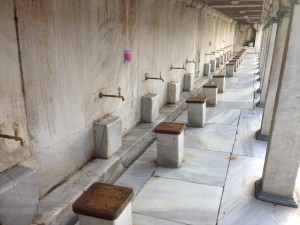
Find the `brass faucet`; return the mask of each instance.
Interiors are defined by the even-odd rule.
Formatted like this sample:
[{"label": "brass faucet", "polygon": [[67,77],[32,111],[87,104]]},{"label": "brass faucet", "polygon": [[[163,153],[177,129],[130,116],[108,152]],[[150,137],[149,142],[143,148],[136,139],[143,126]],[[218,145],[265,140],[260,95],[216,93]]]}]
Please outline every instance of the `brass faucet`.
[{"label": "brass faucet", "polygon": [[187,58],[186,63],[195,63],[196,64],[197,63],[194,59],[191,61],[190,62]]},{"label": "brass faucet", "polygon": [[25,142],[19,135],[19,124],[16,122],[14,122],[12,126],[12,127],[14,131],[14,136],[11,135],[1,134],[0,133],[0,137],[8,139],[11,139],[16,141],[20,141],[20,145],[23,146],[25,146]]},{"label": "brass faucet", "polygon": [[213,52],[210,54],[206,53],[205,56],[210,55],[215,55],[215,53]]},{"label": "brass faucet", "polygon": [[107,95],[102,93],[104,92],[100,92],[99,94],[99,98],[105,97],[109,97],[120,98],[123,100],[121,101],[125,101],[124,95],[123,97],[121,94],[121,89],[119,86],[118,91],[118,95]]},{"label": "brass faucet", "polygon": [[159,78],[153,77],[149,77],[149,75],[147,72],[145,75],[145,80],[151,79],[158,80],[162,80],[160,81],[164,82],[164,78],[163,80],[162,76],[160,72],[160,77]]},{"label": "brass faucet", "polygon": [[183,62],[183,67],[175,67],[171,66],[170,70],[177,69],[182,69],[186,71],[186,68]]}]

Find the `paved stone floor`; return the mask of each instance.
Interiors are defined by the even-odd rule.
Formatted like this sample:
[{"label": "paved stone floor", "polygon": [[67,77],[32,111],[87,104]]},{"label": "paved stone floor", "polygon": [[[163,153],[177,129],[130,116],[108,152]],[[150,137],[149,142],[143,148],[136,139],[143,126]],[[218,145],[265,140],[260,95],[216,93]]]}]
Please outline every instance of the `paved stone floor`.
[{"label": "paved stone floor", "polygon": [[[281,225],[300,224],[300,209],[296,209],[259,201],[254,198],[254,182],[261,177],[267,144],[266,142],[256,140],[254,134],[260,127],[263,109],[254,107],[259,98],[255,91],[259,86],[256,75],[258,62],[257,55],[248,54],[243,61],[235,76],[231,78],[226,78],[226,92],[218,95],[218,106],[207,108],[207,122],[204,128],[187,128],[185,135],[185,155],[183,165],[179,168],[169,168],[156,165],[156,141],[146,151],[118,180],[115,184],[134,187],[135,196],[133,203],[133,225],[144,225],[209,224],[230,225],[269,225],[277,224]],[[187,122],[187,112],[185,112],[175,121],[180,122]]]}]

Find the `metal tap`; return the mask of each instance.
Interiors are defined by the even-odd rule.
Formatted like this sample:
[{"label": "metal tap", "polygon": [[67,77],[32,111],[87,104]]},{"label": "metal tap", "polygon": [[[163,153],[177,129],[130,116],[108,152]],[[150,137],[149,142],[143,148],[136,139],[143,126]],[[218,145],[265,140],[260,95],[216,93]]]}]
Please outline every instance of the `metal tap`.
[{"label": "metal tap", "polygon": [[104,92],[100,92],[99,94],[99,98],[106,97],[121,98],[123,102],[124,101],[125,101],[124,95],[123,97],[121,94],[121,89],[119,86],[118,91],[118,95],[107,95],[102,93]]},{"label": "metal tap", "polygon": [[158,80],[162,80],[160,81],[164,82],[164,78],[163,80],[162,76],[160,71],[160,77],[159,78],[153,77],[149,77],[149,75],[147,72],[145,75],[145,80],[151,79]]},{"label": "metal tap", "polygon": [[14,136],[11,135],[1,134],[0,133],[0,137],[7,139],[11,139],[17,141],[19,141],[21,146],[25,146],[25,142],[19,135],[19,124],[16,122],[15,121],[12,125],[12,127],[14,131]]},{"label": "metal tap", "polygon": [[170,70],[177,69],[184,69],[186,72],[186,68],[183,62],[183,67],[173,67],[172,65]]}]

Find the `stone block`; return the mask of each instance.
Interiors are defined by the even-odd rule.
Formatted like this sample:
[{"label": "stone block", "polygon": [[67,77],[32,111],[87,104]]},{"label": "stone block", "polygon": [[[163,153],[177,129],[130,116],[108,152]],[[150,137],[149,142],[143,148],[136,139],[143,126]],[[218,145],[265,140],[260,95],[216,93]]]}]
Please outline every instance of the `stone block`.
[{"label": "stone block", "polygon": [[225,54],[224,52],[223,57],[224,61],[222,62],[226,63],[228,60],[226,52]]},{"label": "stone block", "polygon": [[211,64],[210,63],[206,63],[204,64],[204,68],[203,75],[206,76],[210,76],[211,68]]},{"label": "stone block", "polygon": [[112,155],[119,150],[122,145],[122,126],[120,117],[114,116],[110,116],[100,121],[96,121],[94,124],[95,134],[95,143],[96,153],[98,157],[106,159],[110,157]]},{"label": "stone block", "polygon": [[233,63],[229,63],[227,64],[226,65],[226,77],[233,77],[234,75],[234,64]]},{"label": "stone block", "polygon": [[168,103],[174,104],[180,100],[180,82],[177,82],[173,81],[168,83],[168,94],[167,99],[168,97]]},{"label": "stone block", "polygon": [[225,75],[215,75],[214,77],[213,75],[214,84],[218,85],[218,93],[223,93],[225,90]]},{"label": "stone block", "polygon": [[224,64],[224,56],[222,55],[219,56],[220,62],[220,64]]},{"label": "stone block", "polygon": [[210,60],[211,68],[212,69],[209,71],[214,72],[216,71],[216,61],[214,60]]},{"label": "stone block", "polygon": [[183,160],[184,154],[184,132],[185,124],[179,123],[173,123],[163,122],[155,127],[154,131],[157,135],[157,161],[158,165],[173,167],[177,168],[180,167]]},{"label": "stone block", "polygon": [[90,187],[74,202],[73,207],[73,211],[78,214],[79,218],[79,224],[82,225],[132,225],[132,216],[131,201],[134,195],[132,188],[125,187],[103,183],[96,182]]},{"label": "stone block", "polygon": [[231,60],[228,62],[234,64],[234,72],[238,71],[237,70],[237,60]]},{"label": "stone block", "polygon": [[212,106],[216,106],[217,104],[217,97],[218,89],[218,85],[212,84],[206,84],[208,85],[204,85],[203,88],[204,94],[207,99],[206,101],[207,105]]},{"label": "stone block", "polygon": [[216,68],[219,68],[220,66],[220,58],[218,57],[215,58],[216,64]]},{"label": "stone block", "polygon": [[184,74],[184,80],[183,91],[191,92],[193,90],[194,86],[194,74],[190,73],[186,73],[188,74]]},{"label": "stone block", "polygon": [[194,74],[195,72],[195,63],[186,63],[186,72],[189,73]]},{"label": "stone block", "polygon": [[158,101],[159,95],[150,93],[149,94],[142,96],[141,109],[141,121],[147,123],[151,123],[155,121],[158,118],[159,114],[159,105]]},{"label": "stone block", "polygon": [[38,189],[37,185],[36,172],[29,168],[22,166],[16,166],[0,174],[0,225],[29,225],[32,221],[36,215],[38,211]]},{"label": "stone block", "polygon": [[186,100],[188,108],[188,125],[192,127],[202,127],[205,125],[206,117],[206,97],[191,97]]}]

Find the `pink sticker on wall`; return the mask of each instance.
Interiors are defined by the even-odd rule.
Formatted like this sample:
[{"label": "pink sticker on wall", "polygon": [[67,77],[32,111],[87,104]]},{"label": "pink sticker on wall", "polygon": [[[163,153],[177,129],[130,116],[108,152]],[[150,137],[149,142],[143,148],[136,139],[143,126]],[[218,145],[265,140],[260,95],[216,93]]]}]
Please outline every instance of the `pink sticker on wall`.
[{"label": "pink sticker on wall", "polygon": [[130,51],[126,50],[124,52],[124,62],[130,62],[132,59],[132,53]]}]

